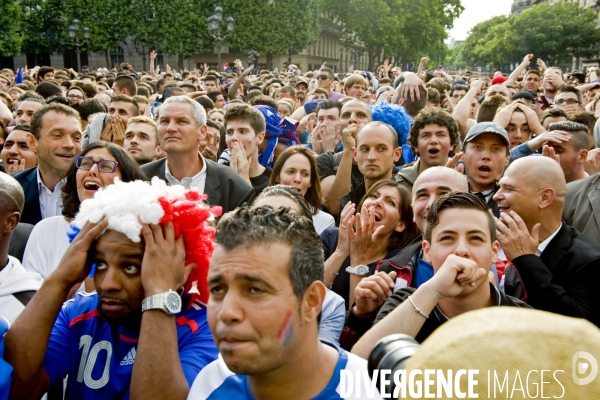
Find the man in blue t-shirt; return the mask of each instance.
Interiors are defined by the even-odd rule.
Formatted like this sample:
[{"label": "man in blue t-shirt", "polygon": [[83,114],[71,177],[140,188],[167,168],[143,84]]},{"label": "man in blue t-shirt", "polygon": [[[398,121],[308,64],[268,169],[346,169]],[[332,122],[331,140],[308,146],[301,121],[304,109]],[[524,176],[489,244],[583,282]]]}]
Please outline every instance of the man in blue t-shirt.
[{"label": "man in blue t-shirt", "polygon": [[[212,334],[220,353],[219,358],[201,371],[190,390],[189,399],[257,399],[278,398],[290,400],[299,399],[342,399],[341,395],[351,399],[380,399],[376,386],[364,383],[364,377],[368,378],[366,361],[330,343],[319,341],[318,328],[322,306],[326,293],[323,277],[324,265],[320,239],[308,218],[292,213],[286,207],[275,211],[268,206],[253,208],[243,207],[225,216],[218,225],[216,238],[217,244],[211,262],[208,278],[210,297],[208,304],[208,319]],[[347,393],[347,382],[343,378],[350,373],[360,388]]]},{"label": "man in blue t-shirt", "polygon": [[[173,196],[164,213],[183,203],[187,209],[202,208],[201,204],[187,201],[188,193],[170,188],[163,188],[158,181],[152,185],[138,181],[126,183],[117,182],[104,188],[102,194],[86,201],[71,226],[80,229],[57,268],[47,279],[6,335],[6,359],[14,368],[11,398],[38,398],[51,387],[60,386],[68,374],[68,395],[71,399],[186,398],[194,379],[202,368],[217,358],[218,353],[207,325],[205,302],[208,296],[205,285],[195,277],[196,286],[180,296],[182,286],[188,289],[188,278],[199,270],[207,271],[209,254],[196,258],[198,266],[194,272],[186,247],[210,249],[212,235],[207,224],[209,213],[204,212],[204,220],[194,219],[191,211],[185,217],[198,227],[208,227],[198,235],[183,233],[177,240],[175,232],[181,232],[181,225],[177,215],[166,224],[159,224],[163,216],[157,211],[167,202],[163,196]],[[93,279],[96,291],[91,293],[82,292],[63,304],[70,291],[88,275],[91,268],[95,269]],[[89,211],[106,215],[95,224],[89,215]],[[99,173],[94,163],[89,173]],[[138,221],[151,223],[143,226]],[[125,205],[123,198],[131,199]],[[140,192],[138,200],[133,196]]]}]

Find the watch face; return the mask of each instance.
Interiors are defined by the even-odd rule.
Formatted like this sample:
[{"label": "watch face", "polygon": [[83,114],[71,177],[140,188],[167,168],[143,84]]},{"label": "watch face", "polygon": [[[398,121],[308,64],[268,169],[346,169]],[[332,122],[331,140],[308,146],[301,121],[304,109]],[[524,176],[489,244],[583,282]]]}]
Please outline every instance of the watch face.
[{"label": "watch face", "polygon": [[369,271],[369,269],[365,266],[361,266],[357,267],[357,275],[363,276],[367,274]]},{"label": "watch face", "polygon": [[173,292],[172,292],[167,295],[165,300],[165,304],[168,310],[172,313],[176,313],[180,311],[181,305],[181,300],[177,293]]}]

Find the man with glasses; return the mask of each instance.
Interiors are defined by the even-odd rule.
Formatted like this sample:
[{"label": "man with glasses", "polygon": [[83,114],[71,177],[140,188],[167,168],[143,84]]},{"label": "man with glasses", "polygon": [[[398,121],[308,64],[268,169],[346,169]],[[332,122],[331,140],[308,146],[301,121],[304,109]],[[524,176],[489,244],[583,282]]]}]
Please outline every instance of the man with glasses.
[{"label": "man with glasses", "polygon": [[64,177],[75,157],[81,150],[82,136],[79,113],[70,107],[57,103],[53,103],[42,107],[31,117],[30,130],[32,135],[28,137],[28,146],[37,153],[38,161],[38,166],[16,174],[13,177],[22,185],[25,196],[25,205],[20,222],[34,224],[45,218],[61,215],[62,205],[61,188],[64,182]]},{"label": "man with glasses", "polygon": [[571,118],[574,114],[579,112],[584,111],[583,102],[583,97],[580,91],[576,87],[572,86],[564,86],[559,89],[555,99],[555,105],[560,108],[567,113],[568,117]]},{"label": "man with glasses", "polygon": [[332,90],[332,86],[334,82],[334,72],[329,68],[325,67],[321,69],[317,77],[319,87],[325,89],[329,94],[328,100],[336,100],[338,101],[344,98],[345,96]]}]

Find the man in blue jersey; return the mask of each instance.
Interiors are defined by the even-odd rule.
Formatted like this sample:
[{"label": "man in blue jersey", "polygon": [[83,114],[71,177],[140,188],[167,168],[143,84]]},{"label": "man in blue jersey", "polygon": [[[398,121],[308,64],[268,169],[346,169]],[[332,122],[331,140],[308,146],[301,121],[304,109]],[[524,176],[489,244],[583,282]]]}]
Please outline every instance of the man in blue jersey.
[{"label": "man in blue jersey", "polygon": [[211,331],[220,353],[219,358],[201,371],[190,390],[189,399],[284,399],[288,400],[314,398],[319,399],[340,399],[346,385],[343,376],[352,375],[356,384],[362,386],[347,398],[381,398],[376,389],[364,383],[364,377],[368,378],[366,361],[328,342],[318,340],[318,328],[322,305],[326,292],[323,282],[323,253],[319,238],[308,218],[289,212],[288,208],[274,210],[268,206],[254,208],[244,207],[223,217],[218,226],[216,238],[217,244],[211,262],[208,278],[210,297],[208,305],[208,318]]},{"label": "man in blue jersey", "polygon": [[[213,211],[201,204],[199,192],[169,187],[157,179],[152,185],[141,181],[124,183],[117,180],[94,197],[82,204],[78,215],[71,224],[75,237],[56,270],[47,279],[6,335],[6,359],[14,368],[11,398],[19,399],[38,398],[51,387],[60,384],[68,374],[68,392],[71,399],[164,399],[186,399],[192,382],[200,370],[216,358],[217,352],[206,321],[206,310],[203,304],[207,301],[206,276],[214,232],[208,223]],[[93,267],[96,292],[78,294],[63,304],[70,290],[87,276]]]}]

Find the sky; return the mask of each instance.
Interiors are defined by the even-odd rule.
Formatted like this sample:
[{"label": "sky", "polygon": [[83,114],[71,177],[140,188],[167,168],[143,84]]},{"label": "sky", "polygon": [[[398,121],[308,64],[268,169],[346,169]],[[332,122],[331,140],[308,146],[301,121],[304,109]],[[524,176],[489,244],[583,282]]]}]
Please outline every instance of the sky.
[{"label": "sky", "polygon": [[454,21],[454,25],[453,29],[449,31],[449,38],[453,37],[457,40],[464,40],[468,37],[468,33],[472,27],[479,23],[496,16],[509,14],[513,0],[461,0],[464,10],[458,19]]}]

